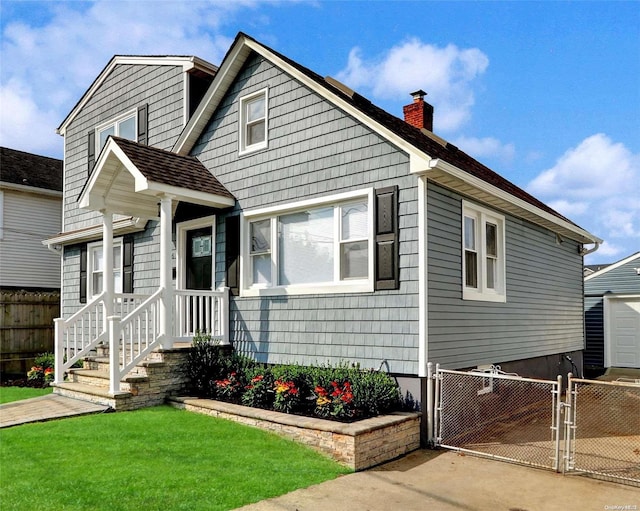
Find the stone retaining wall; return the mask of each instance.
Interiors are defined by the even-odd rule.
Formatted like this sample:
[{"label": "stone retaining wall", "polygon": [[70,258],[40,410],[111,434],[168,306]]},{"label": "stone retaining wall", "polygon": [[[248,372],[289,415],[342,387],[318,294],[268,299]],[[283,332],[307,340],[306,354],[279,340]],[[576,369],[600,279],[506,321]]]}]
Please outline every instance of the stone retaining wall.
[{"label": "stone retaining wall", "polygon": [[337,461],[357,471],[365,469],[396,458],[420,448],[420,413],[405,412],[375,417],[347,424],[317,418],[298,416],[211,400],[185,397],[169,398],[169,404],[175,407],[230,420],[267,430],[305,444],[328,455]]}]

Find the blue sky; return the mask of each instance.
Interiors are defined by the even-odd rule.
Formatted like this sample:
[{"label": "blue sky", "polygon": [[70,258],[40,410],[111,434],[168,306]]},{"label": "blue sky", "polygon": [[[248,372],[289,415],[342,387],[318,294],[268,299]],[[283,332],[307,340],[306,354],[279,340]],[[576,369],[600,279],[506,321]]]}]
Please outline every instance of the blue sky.
[{"label": "blue sky", "polygon": [[585,261],[591,263],[613,262],[640,250],[640,2],[418,1],[275,1],[237,0],[176,2],[144,0],[133,2],[111,0],[38,2],[2,0],[0,7],[0,145],[61,158],[64,140],[54,131],[113,54],[169,54],[196,55],[218,65],[238,31],[246,33],[322,75],[334,76],[391,113],[402,116],[402,106],[412,101],[408,93],[420,88],[428,92],[427,100],[435,106],[434,131],[561,212],[606,242]]}]

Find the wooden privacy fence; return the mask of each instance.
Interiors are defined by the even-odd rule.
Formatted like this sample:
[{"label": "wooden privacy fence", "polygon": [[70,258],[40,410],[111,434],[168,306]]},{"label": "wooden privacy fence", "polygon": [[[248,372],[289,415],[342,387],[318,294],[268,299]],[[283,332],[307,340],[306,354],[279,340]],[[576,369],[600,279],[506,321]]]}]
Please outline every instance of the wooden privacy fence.
[{"label": "wooden privacy fence", "polygon": [[59,291],[47,292],[17,291],[0,290],[0,374],[3,379],[22,377],[26,377],[26,371],[31,367],[34,357],[44,352],[53,352],[54,344],[54,319],[60,316],[60,295]]}]

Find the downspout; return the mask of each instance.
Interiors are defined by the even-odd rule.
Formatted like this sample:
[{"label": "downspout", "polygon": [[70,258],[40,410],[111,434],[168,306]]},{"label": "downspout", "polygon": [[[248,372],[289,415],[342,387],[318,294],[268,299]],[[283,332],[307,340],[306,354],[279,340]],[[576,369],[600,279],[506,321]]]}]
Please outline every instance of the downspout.
[{"label": "downspout", "polygon": [[579,250],[580,255],[584,257],[585,256],[590,254],[598,250],[600,246],[600,242],[598,241],[594,241],[595,245],[591,248],[589,249],[585,249],[584,246]]}]

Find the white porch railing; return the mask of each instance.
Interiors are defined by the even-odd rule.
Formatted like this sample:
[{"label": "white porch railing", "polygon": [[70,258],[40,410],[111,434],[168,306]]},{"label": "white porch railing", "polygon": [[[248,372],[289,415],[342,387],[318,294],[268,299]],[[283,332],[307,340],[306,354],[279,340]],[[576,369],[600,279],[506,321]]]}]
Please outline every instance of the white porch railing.
[{"label": "white porch railing", "polygon": [[[164,299],[166,295],[161,287],[150,297],[132,294],[118,294],[114,296],[113,315],[106,318],[106,293],[101,294],[68,319],[59,318],[55,320],[55,383],[62,383],[66,372],[79,360],[91,354],[100,342],[109,342],[110,370],[110,393],[114,394],[120,391],[120,380],[139,362],[161,343],[166,346],[161,320]],[[219,340],[223,344],[229,344],[229,305],[229,288],[223,288],[218,291],[207,291],[185,290],[173,291],[173,328],[169,346],[176,340],[189,340],[198,332],[206,333]]]},{"label": "white porch railing", "polygon": [[229,344],[228,319],[229,288],[223,288],[218,291],[179,290],[174,292],[175,308],[174,316],[175,320],[173,333],[175,338],[181,340],[190,339],[198,333],[207,333],[213,338],[219,339],[222,344]]}]

